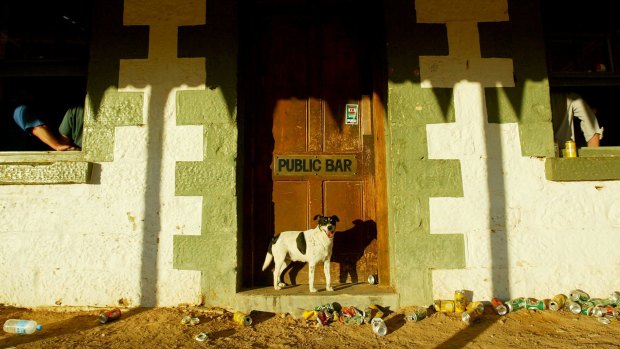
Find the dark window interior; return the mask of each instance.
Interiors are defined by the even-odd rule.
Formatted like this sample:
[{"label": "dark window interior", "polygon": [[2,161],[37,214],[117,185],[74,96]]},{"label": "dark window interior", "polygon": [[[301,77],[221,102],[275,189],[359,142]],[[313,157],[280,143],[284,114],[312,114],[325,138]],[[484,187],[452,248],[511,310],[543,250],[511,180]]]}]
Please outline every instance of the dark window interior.
[{"label": "dark window interior", "polygon": [[72,105],[83,104],[86,96],[86,83],[90,41],[91,1],[61,0],[50,1],[28,0],[1,0],[0,5],[0,151],[37,150],[52,150],[34,137],[27,135],[14,124],[13,111],[17,105],[27,102],[40,110],[42,117],[52,128],[57,129],[66,109]]},{"label": "dark window interior", "polygon": [[[620,113],[618,100],[620,99],[620,19],[614,2],[595,0],[585,2],[572,0],[556,2],[542,0],[542,14],[545,36],[549,81],[552,92],[572,91],[580,94],[596,111],[596,115],[600,125],[604,130],[601,146],[620,146]],[[577,146],[585,146],[585,141],[576,129],[575,135]]]}]

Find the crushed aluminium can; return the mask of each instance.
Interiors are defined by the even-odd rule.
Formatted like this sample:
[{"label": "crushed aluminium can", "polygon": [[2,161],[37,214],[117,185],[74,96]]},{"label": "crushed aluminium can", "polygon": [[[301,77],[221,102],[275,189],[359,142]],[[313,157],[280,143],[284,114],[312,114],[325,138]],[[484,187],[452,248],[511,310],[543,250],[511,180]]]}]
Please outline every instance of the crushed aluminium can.
[{"label": "crushed aluminium can", "polygon": [[484,312],[485,307],[483,303],[478,301],[474,302],[472,302],[468,303],[466,307],[466,311],[476,310],[481,314],[485,313]]},{"label": "crushed aluminium can", "polygon": [[347,324],[353,324],[360,325],[364,322],[364,318],[362,313],[356,308],[352,306],[350,307],[342,307],[342,317],[343,321]]},{"label": "crushed aluminium can", "polygon": [[386,325],[383,319],[381,318],[373,318],[371,322],[372,329],[374,333],[380,336],[384,336],[387,334],[388,330]]},{"label": "crushed aluminium can", "polygon": [[102,324],[119,319],[121,316],[121,312],[119,308],[115,308],[104,312],[99,315],[99,322]]},{"label": "crushed aluminium can", "polygon": [[384,317],[384,313],[383,312],[379,306],[375,304],[371,304],[368,308],[371,310],[372,316],[370,317],[374,318],[377,317],[382,318]]},{"label": "crushed aluminium can", "polygon": [[464,290],[456,290],[454,293],[454,298],[455,312],[460,313],[464,312],[466,311],[467,303],[465,292]]},{"label": "crushed aluminium can", "polygon": [[526,298],[526,309],[540,310],[544,310],[548,307],[546,307],[545,300],[539,300],[535,298]]},{"label": "crushed aluminium can", "polygon": [[480,318],[482,314],[478,309],[471,309],[473,310],[468,310],[462,313],[461,316],[462,321],[468,324],[472,324]]},{"label": "crushed aluminium can", "polygon": [[326,307],[322,309],[324,310],[319,311],[317,315],[317,322],[321,325],[326,325],[331,321],[333,320],[333,312],[329,312]]},{"label": "crushed aluminium can", "polygon": [[566,303],[567,299],[567,296],[563,294],[556,294],[549,302],[549,309],[553,311],[558,311],[563,308]]},{"label": "crushed aluminium can", "polygon": [[374,274],[370,275],[369,274],[367,281],[369,284],[374,285],[378,284],[378,275]]},{"label": "crushed aluminium can", "polygon": [[303,316],[304,320],[316,320],[317,314],[318,316],[318,311],[312,310],[306,310],[303,312]]},{"label": "crushed aluminium can", "polygon": [[519,297],[510,300],[504,304],[507,306],[509,312],[513,312],[522,309],[526,307],[526,301],[524,297]]},{"label": "crushed aluminium can", "polygon": [[570,291],[569,298],[572,300],[578,302],[584,302],[589,300],[590,298],[590,296],[585,292],[581,290],[577,289]]},{"label": "crushed aluminium can", "polygon": [[593,306],[588,306],[584,304],[582,304],[581,308],[581,312],[579,312],[583,315],[592,316],[595,307]]},{"label": "crushed aluminium can", "polygon": [[608,299],[610,303],[609,305],[617,306],[620,302],[620,292],[616,291],[612,292],[608,298]]},{"label": "crushed aluminium can", "polygon": [[498,315],[502,316],[508,313],[508,309],[504,302],[498,298],[495,297],[491,299],[491,304],[493,308]]},{"label": "crushed aluminium can", "polygon": [[434,303],[435,310],[439,312],[452,313],[456,312],[455,311],[455,302],[451,300],[435,300]]},{"label": "crushed aluminium can", "polygon": [[576,315],[580,314],[582,309],[582,305],[577,302],[572,300],[567,300],[566,305],[570,312]]},{"label": "crushed aluminium can", "polygon": [[604,317],[599,317],[597,318],[600,323],[605,324],[610,324],[613,317],[603,316]]},{"label": "crushed aluminium can", "polygon": [[237,323],[243,326],[250,326],[252,323],[252,318],[248,315],[242,312],[238,311],[233,314],[233,320]]},{"label": "crushed aluminium can", "polygon": [[607,305],[598,305],[594,307],[592,312],[592,316],[599,317],[604,317],[613,316],[614,312],[614,307]]},{"label": "crushed aluminium can", "polygon": [[427,317],[428,313],[427,309],[423,307],[418,307],[413,310],[413,311],[408,314],[407,313],[406,319],[409,321],[417,322]]}]

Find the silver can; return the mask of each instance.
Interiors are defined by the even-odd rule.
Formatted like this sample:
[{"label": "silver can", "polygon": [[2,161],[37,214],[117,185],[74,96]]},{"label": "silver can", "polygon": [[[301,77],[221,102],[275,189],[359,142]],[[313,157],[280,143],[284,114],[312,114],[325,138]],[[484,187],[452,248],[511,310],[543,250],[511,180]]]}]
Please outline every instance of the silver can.
[{"label": "silver can", "polygon": [[369,284],[373,285],[378,284],[378,276],[374,274],[369,276],[367,280]]}]

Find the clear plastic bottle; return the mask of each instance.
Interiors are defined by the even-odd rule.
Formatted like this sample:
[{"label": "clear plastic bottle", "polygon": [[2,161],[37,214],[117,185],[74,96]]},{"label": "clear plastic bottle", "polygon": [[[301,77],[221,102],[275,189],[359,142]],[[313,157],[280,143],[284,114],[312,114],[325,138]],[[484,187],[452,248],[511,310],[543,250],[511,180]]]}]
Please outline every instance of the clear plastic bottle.
[{"label": "clear plastic bottle", "polygon": [[33,332],[42,330],[42,325],[38,324],[33,320],[9,319],[4,323],[3,330],[8,333],[14,333],[22,335],[35,333]]}]

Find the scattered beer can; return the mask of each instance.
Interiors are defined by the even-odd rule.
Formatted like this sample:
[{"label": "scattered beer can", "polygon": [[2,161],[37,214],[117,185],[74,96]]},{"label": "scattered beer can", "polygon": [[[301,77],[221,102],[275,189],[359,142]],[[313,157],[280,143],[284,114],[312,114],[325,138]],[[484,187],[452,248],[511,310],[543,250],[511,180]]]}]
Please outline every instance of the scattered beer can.
[{"label": "scattered beer can", "polygon": [[189,315],[185,315],[181,320],[181,324],[188,325],[196,325],[200,323],[200,319],[197,317],[193,317]]},{"label": "scattered beer can", "polygon": [[455,302],[452,300],[436,300],[434,303],[435,310],[439,312],[454,313],[455,311]]},{"label": "scattered beer can", "polygon": [[549,309],[553,311],[558,311],[563,308],[566,303],[567,299],[567,296],[563,294],[556,294],[549,302]]},{"label": "scattered beer can", "polygon": [[317,314],[318,316],[318,311],[312,310],[306,310],[303,312],[303,316],[304,320],[316,320]]},{"label": "scattered beer can", "polygon": [[462,313],[461,316],[462,321],[468,324],[471,324],[476,321],[481,317],[482,313],[477,310],[479,309],[475,309],[471,310],[468,310]]},{"label": "scattered beer can", "polygon": [[375,274],[368,276],[367,282],[372,285],[378,284],[378,275]]},{"label": "scattered beer can", "polygon": [[613,315],[617,320],[620,320],[620,309],[616,308],[615,310],[614,308]]},{"label": "scattered beer can", "polygon": [[314,308],[314,310],[319,311],[326,309],[330,312],[334,312],[336,310],[333,303],[327,303],[323,305],[320,305]]},{"label": "scattered beer can", "polygon": [[610,305],[608,301],[609,300],[598,298],[590,298],[587,302],[593,306],[604,305]]},{"label": "scattered beer can", "polygon": [[508,313],[508,309],[504,302],[498,298],[492,298],[491,303],[495,311],[498,315],[502,316]]},{"label": "scattered beer can", "polygon": [[481,302],[475,301],[477,302],[472,302],[468,303],[466,307],[466,311],[476,310],[481,314],[485,313],[484,312],[485,307],[483,303]]},{"label": "scattered beer can", "polygon": [[250,326],[252,323],[252,319],[249,315],[239,311],[238,311],[233,314],[233,320],[240,325],[245,326]]},{"label": "scattered beer can", "polygon": [[598,317],[598,321],[603,324],[607,324],[606,325],[611,323],[611,320],[613,317],[612,318],[604,316],[605,317]]},{"label": "scattered beer can", "polygon": [[581,290],[577,289],[570,291],[569,298],[572,300],[578,302],[584,302],[589,300],[590,298],[590,296],[585,292]]},{"label": "scattered beer can", "polygon": [[614,314],[614,309],[612,306],[606,305],[598,305],[594,307],[592,312],[592,316],[598,317],[602,317],[613,316]]},{"label": "scattered beer can", "polygon": [[454,293],[454,298],[455,312],[460,313],[466,311],[467,303],[465,292],[464,290],[456,290]]},{"label": "scattered beer can", "polygon": [[372,318],[379,317],[379,318],[383,318],[384,317],[384,313],[383,312],[379,306],[375,304],[373,304],[368,307],[371,310],[372,314]]},{"label": "scattered beer can", "polygon": [[342,307],[342,311],[341,313],[343,320],[346,324],[352,324],[361,325],[364,321],[363,313],[356,308],[352,306],[350,307]]},{"label": "scattered beer can", "polygon": [[568,308],[571,313],[576,314],[576,315],[581,313],[582,307],[578,302],[571,300],[567,300],[567,302]]},{"label": "scattered beer can", "polygon": [[205,332],[201,332],[195,336],[195,340],[199,342],[205,342],[208,338],[208,334]]},{"label": "scattered beer can", "polygon": [[593,313],[595,307],[593,306],[588,306],[582,305],[581,308],[581,314],[584,315],[590,316],[594,314]]},{"label": "scattered beer can", "polygon": [[422,307],[419,307],[414,309],[411,313],[407,314],[406,319],[409,321],[417,322],[427,317],[428,313],[427,309]]},{"label": "scattered beer can", "polygon": [[539,300],[535,298],[526,298],[526,306],[524,306],[528,309],[537,310],[544,310],[547,308],[545,302],[545,300]]},{"label": "scattered beer can", "polygon": [[333,313],[328,311],[327,308],[323,308],[323,310],[319,311],[317,315],[317,322],[321,325],[323,326],[328,324],[329,322],[333,320]]},{"label": "scattered beer can", "polygon": [[384,336],[387,334],[388,330],[386,325],[383,319],[381,318],[372,318],[371,323],[372,329],[374,333],[380,336]]},{"label": "scattered beer can", "polygon": [[513,312],[522,309],[526,307],[526,301],[524,297],[519,297],[510,300],[504,304],[507,306],[509,312]]},{"label": "scattered beer can", "polygon": [[121,313],[120,309],[116,308],[112,309],[104,312],[99,315],[99,323],[104,324],[108,322],[116,320],[121,317]]},{"label": "scattered beer can", "polygon": [[608,299],[610,303],[609,305],[617,306],[620,302],[620,292],[616,291],[612,292],[608,298]]}]

